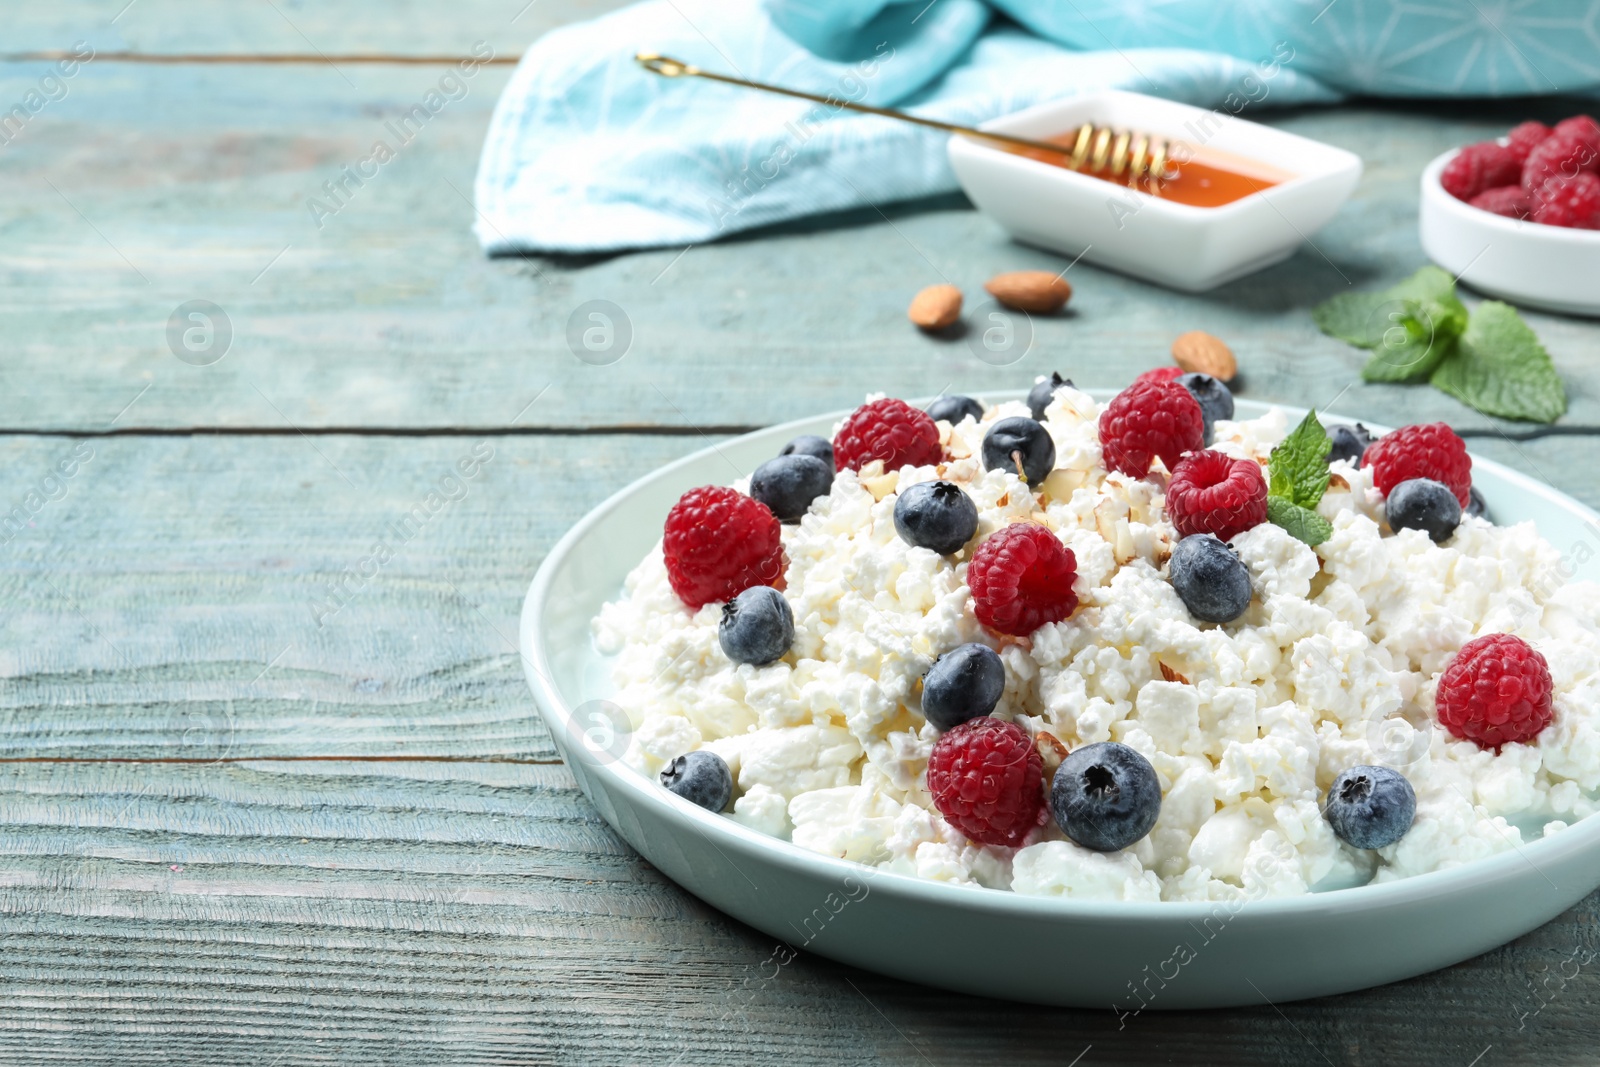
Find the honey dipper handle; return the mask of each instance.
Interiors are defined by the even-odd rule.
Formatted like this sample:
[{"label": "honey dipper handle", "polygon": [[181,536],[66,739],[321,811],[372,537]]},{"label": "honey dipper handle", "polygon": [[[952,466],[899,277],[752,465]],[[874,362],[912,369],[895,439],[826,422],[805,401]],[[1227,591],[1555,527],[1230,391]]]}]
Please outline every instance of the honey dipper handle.
[{"label": "honey dipper handle", "polygon": [[987,141],[992,141],[1065,155],[1070,150],[1060,144],[992,132],[922,117],[903,111],[860,104],[840,99],[706,71],[682,61],[654,53],[640,52],[634,57],[645,69],[665,77],[697,77],[737,86],[811,101],[831,107],[884,117]]}]

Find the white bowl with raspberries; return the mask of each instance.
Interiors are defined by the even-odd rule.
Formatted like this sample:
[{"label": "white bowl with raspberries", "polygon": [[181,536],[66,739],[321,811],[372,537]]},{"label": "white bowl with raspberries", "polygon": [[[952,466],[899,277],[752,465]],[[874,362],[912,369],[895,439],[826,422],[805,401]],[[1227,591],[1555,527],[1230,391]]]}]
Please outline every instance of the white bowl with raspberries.
[{"label": "white bowl with raspberries", "polygon": [[[638,480],[595,509],[559,542],[542,564],[524,603],[521,654],[539,710],[572,773],[605,820],[651,863],[691,893],[781,941],[776,967],[802,949],[904,979],[985,995],[1048,1004],[1112,1008],[1125,1018],[1146,1010],[1258,1004],[1345,992],[1424,973],[1487,951],[1545,923],[1600,885],[1600,819],[1585,818],[1523,845],[1400,879],[1289,896],[1220,900],[1098,900],[1028,895],[916,877],[801,847],[671,794],[667,782],[625,764],[609,666],[593,639],[592,622],[657,543],[663,517],[692,487],[726,482],[729,464],[751,471],[801,434],[829,434],[843,412],[777,426],[707,448]],[[1600,578],[1600,557],[1587,549],[1600,516],[1552,489],[1503,466],[1473,456],[1471,483],[1501,522],[1532,521],[1549,543],[1586,547],[1560,562],[1567,580]],[[1240,398],[1237,419],[1267,417],[1274,408]],[[982,396],[989,406],[1015,396]]]},{"label": "white bowl with raspberries", "polygon": [[1600,155],[1600,127],[1586,116],[1574,116],[1551,129],[1535,122],[1522,123],[1499,141],[1468,145],[1445,153],[1430,162],[1422,174],[1419,225],[1421,245],[1430,259],[1478,291],[1522,306],[1575,315],[1600,316]]}]

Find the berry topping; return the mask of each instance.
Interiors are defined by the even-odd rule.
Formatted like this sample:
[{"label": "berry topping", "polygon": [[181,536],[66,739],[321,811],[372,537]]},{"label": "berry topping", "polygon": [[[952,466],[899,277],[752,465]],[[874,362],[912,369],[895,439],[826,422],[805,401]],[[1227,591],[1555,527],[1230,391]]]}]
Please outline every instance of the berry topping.
[{"label": "berry topping", "polygon": [[1513,127],[1509,132],[1507,138],[1510,151],[1519,164],[1524,163],[1534,147],[1551,135],[1552,129],[1539,122],[1530,120]]},{"label": "berry topping", "polygon": [[976,503],[958,486],[948,481],[933,481],[914,484],[901,491],[894,507],[894,522],[898,535],[908,544],[929,549],[941,555],[951,554],[961,549],[977,532],[979,518]]},{"label": "berry topping", "polygon": [[1550,723],[1552,715],[1552,681],[1545,658],[1523,640],[1511,634],[1497,633],[1477,637],[1463,646],[1441,675],[1436,696],[1436,710],[1439,721],[1454,736],[1475,741],[1481,748],[1497,750],[1507,742],[1530,742]]},{"label": "berry topping", "polygon": [[1422,530],[1436,543],[1443,543],[1453,535],[1461,519],[1463,509],[1452,491],[1440,482],[1425,478],[1416,478],[1402,482],[1389,493],[1385,505],[1386,517],[1391,528],[1397,531],[1408,529]]},{"label": "berry topping", "polygon": [[1360,422],[1353,425],[1335,424],[1326,427],[1326,432],[1331,441],[1331,446],[1327,456],[1328,462],[1342,460],[1355,467],[1360,467],[1366,450],[1373,440],[1371,433]]},{"label": "berry topping", "polygon": [[1341,772],[1334,780],[1326,796],[1324,816],[1339,839],[1357,849],[1382,849],[1400,840],[1410,828],[1415,817],[1416,799],[1413,788],[1407,779],[1397,771],[1383,766],[1356,766]]},{"label": "berry topping", "polygon": [[1031,487],[1038,488],[1054,468],[1056,456],[1054,442],[1042,424],[1030,418],[1010,417],[996,422],[986,434],[982,444],[982,457],[987,470],[1004,470],[1022,477]]},{"label": "berry topping", "polygon": [[1148,474],[1152,460],[1158,456],[1170,471],[1185,452],[1204,448],[1204,417],[1199,404],[1187,390],[1175,382],[1148,381],[1136,383],[1114,397],[1099,415],[1099,433],[1106,468],[1134,477],[1142,477]]},{"label": "berry topping", "polygon": [[1166,505],[1170,520],[1180,537],[1208,533],[1225,540],[1266,521],[1268,488],[1259,463],[1253,460],[1238,460],[1216,451],[1203,451],[1188,454],[1174,469],[1166,494]]},{"label": "berry topping", "polygon": [[978,622],[994,631],[1024,637],[1044,625],[1069,618],[1079,602],[1072,585],[1076,577],[1076,556],[1047,527],[1030,523],[1014,523],[994,533],[976,548],[966,574]]},{"label": "berry topping", "polygon": [[730,488],[709,486],[692,489],[683,495],[668,514],[663,535],[663,552],[671,586],[686,606],[695,611],[708,602],[728,600],[751,586],[777,583],[784,572],[779,521],[768,507]]},{"label": "berry topping", "polygon": [[776,661],[788,651],[793,641],[794,629],[792,610],[782,593],[769,586],[752,586],[724,604],[718,632],[719,644],[729,659],[737,663],[761,666]]},{"label": "berry topping", "polygon": [[660,781],[668,791],[714,813],[720,813],[725,809],[732,795],[733,783],[729,767],[721,757],[709,750],[694,750],[673,760],[660,772]]},{"label": "berry topping", "polygon": [[940,737],[929,757],[926,779],[935,806],[950,824],[973,841],[981,844],[1016,847],[1045,820],[1041,758],[1029,735],[1017,725],[985,716],[955,726]]},{"label": "berry topping", "polygon": [[1583,172],[1592,172],[1600,168],[1600,147],[1580,137],[1567,133],[1555,132],[1532,149],[1523,166],[1520,183],[1524,190],[1533,195],[1537,206],[1539,189],[1550,179],[1556,177],[1571,177]]},{"label": "berry topping", "polygon": [[1447,485],[1464,508],[1468,503],[1471,480],[1471,460],[1462,439],[1443,422],[1407,426],[1389,433],[1368,447],[1363,458],[1363,466],[1372,470],[1375,485],[1385,496],[1401,482],[1415,478],[1429,478]]},{"label": "berry topping", "polygon": [[1531,200],[1525,191],[1519,186],[1505,186],[1483,191],[1470,201],[1471,206],[1508,218],[1525,219],[1530,215],[1532,208]]},{"label": "berry topping", "polygon": [[991,713],[1002,695],[1005,684],[1005,671],[999,655],[988,646],[970,642],[938,657],[923,679],[922,712],[927,721],[937,729],[947,731],[962,723]]},{"label": "berry topping", "polygon": [[934,465],[942,458],[939,431],[933,417],[897,399],[885,398],[864,404],[846,418],[835,436],[833,444],[839,469],[857,470],[873,460],[881,460],[887,472],[909,465]]},{"label": "berry topping", "polygon": [[1085,746],[1069,753],[1054,773],[1048,803],[1058,825],[1066,836],[1082,847],[1107,852],[1123,849],[1143,838],[1156,822],[1162,804],[1158,775],[1147,759],[1133,748],[1116,742],[1101,742]]},{"label": "berry topping", "polygon": [[1521,164],[1511,149],[1494,142],[1482,142],[1464,146],[1440,173],[1440,183],[1448,193],[1463,201],[1469,201],[1485,190],[1518,182],[1521,174]]},{"label": "berry topping", "polygon": [[788,442],[781,451],[779,455],[810,455],[822,460],[829,466],[830,470],[834,470],[834,453],[832,444],[828,439],[817,435],[801,435]]},{"label": "berry topping", "polygon": [[1249,570],[1229,546],[1212,534],[1185,537],[1174,546],[1169,564],[1169,579],[1192,616],[1204,621],[1224,624],[1238,618],[1249,605],[1252,594]]},{"label": "berry topping", "polygon": [[1073,387],[1072,381],[1052,372],[1048,379],[1042,378],[1032,386],[1027,396],[1027,402],[1033,418],[1039,421],[1044,421],[1045,412],[1058,389],[1064,387]]},{"label": "berry topping", "polygon": [[927,414],[936,421],[945,421],[954,426],[960,424],[968,415],[976,421],[981,421],[984,414],[983,406],[975,399],[962,395],[941,395],[928,406]]},{"label": "berry topping", "polygon": [[1146,382],[1163,382],[1172,381],[1182,376],[1185,372],[1182,367],[1174,366],[1164,366],[1145,371],[1136,376],[1131,384],[1135,385]]},{"label": "berry topping", "polygon": [[1561,175],[1547,179],[1532,196],[1532,220],[1541,224],[1591,230],[1600,229],[1600,178],[1593,173],[1583,172],[1571,176]]},{"label": "berry topping", "polygon": [[829,494],[834,473],[830,465],[814,455],[790,454],[781,455],[762,464],[753,473],[750,484],[750,496],[764,504],[784,523],[795,523],[806,513],[815,498]]},{"label": "berry topping", "polygon": [[1219,420],[1231,420],[1234,414],[1234,402],[1232,393],[1220,379],[1208,374],[1193,372],[1178,375],[1174,380],[1191,394],[1201,407],[1204,423],[1203,443],[1208,446],[1213,440],[1214,423]]}]

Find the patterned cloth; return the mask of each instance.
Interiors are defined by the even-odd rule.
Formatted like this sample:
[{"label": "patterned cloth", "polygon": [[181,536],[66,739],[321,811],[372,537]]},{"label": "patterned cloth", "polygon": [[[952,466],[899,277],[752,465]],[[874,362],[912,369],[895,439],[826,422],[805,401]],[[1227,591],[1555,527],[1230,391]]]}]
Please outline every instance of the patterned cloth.
[{"label": "patterned cloth", "polygon": [[598,19],[553,31],[529,48],[495,108],[476,179],[477,236],[490,254],[536,251],[584,252],[699,243],[780,220],[950,191],[957,186],[945,156],[945,135],[901,123],[694,79],[667,80],[637,67],[634,52],[656,51],[717,71],[969,124],[1091,89],[1126,88],[1234,113],[1255,107],[1334,101],[1346,92],[1423,96],[1543,94],[1600,87],[1600,0],[992,0],[918,0],[905,4],[848,0],[649,0]]}]

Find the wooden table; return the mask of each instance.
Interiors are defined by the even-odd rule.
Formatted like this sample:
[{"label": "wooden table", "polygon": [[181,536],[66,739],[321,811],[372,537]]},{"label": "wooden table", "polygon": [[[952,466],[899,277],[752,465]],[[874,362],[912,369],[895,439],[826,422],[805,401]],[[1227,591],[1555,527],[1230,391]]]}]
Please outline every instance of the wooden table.
[{"label": "wooden table", "polygon": [[[1249,397],[1326,405],[1394,424],[1443,417],[1472,435],[1474,448],[1600,505],[1600,332],[1593,323],[1532,314],[1573,393],[1563,425],[1543,432],[1478,416],[1433,391],[1357,383],[1361,355],[1314,332],[1306,309],[1329,293],[1398,279],[1422,263],[1414,223],[1420,165],[1446,146],[1492,133],[1530,112],[1549,118],[1577,110],[1571,102],[1462,107],[1368,104],[1263,117],[1359,152],[1369,163],[1360,191],[1335,222],[1287,264],[1205,296],[1181,296],[1079,265],[1072,315],[1041,323],[1030,355],[1001,369],[907,327],[909,294],[944,275],[973,292],[994,271],[1061,263],[1009,242],[960,198],[868,209],[697,248],[626,255],[485,260],[471,236],[470,186],[483,129],[510,65],[493,65],[319,230],[305,204],[343,166],[365,156],[382,122],[418,99],[479,39],[507,62],[549,26],[596,13],[607,4],[476,0],[439,4],[62,0],[8,12],[0,106],[22,100],[51,67],[31,54],[91,45],[95,54],[1,151],[0,440],[8,511],[0,620],[0,1063],[659,1063],[1148,1063],[1555,1064],[1593,1061],[1600,979],[1565,962],[1596,949],[1596,897],[1515,944],[1435,975],[1347,997],[1226,1012],[1143,1015],[1122,1030],[1109,1012],[1048,1010],[956,996],[805,957],[762,982],[770,940],[691,899],[630,852],[577,792],[534,715],[512,642],[525,585],[555,537],[621,483],[727,433],[858,402],[866,394],[1019,387],[1052,368],[1101,386],[1162,362],[1173,335],[1203,327],[1235,345]],[[619,304],[635,331],[627,357],[603,368],[577,360],[564,341],[568,315],[589,298]],[[219,362],[174,358],[167,320],[193,299],[222,307],[233,336]],[[362,560],[474,448],[493,457],[379,568]],[[498,763],[389,759],[404,754],[517,759]]]}]

